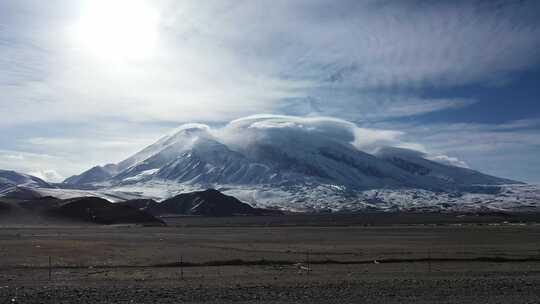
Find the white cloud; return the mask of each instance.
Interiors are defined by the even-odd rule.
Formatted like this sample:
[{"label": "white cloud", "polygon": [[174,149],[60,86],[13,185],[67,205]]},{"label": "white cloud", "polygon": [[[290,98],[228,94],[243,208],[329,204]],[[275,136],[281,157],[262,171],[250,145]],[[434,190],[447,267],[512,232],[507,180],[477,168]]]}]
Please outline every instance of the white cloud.
[{"label": "white cloud", "polygon": [[[514,72],[525,70],[539,61],[540,23],[537,17],[538,4],[532,2],[457,1],[450,4],[438,1],[333,1],[311,0],[289,1],[161,1],[137,0],[137,14],[144,14],[144,5],[152,12],[152,51],[133,55],[126,50],[91,50],[73,30],[88,14],[80,9],[93,0],[53,1],[0,1],[0,109],[2,129],[20,127],[29,131],[10,143],[0,142],[0,148],[11,152],[0,154],[0,167],[18,169],[24,172],[55,169],[62,175],[67,176],[95,164],[120,160],[157,138],[166,128],[144,129],[153,124],[169,125],[185,122],[225,123],[235,118],[258,113],[276,113],[337,117],[360,122],[408,116],[469,106],[474,100],[455,97],[425,98],[419,89],[463,85],[498,85]],[[522,121],[494,129],[470,125],[462,125],[403,128],[393,125],[384,130],[356,129],[354,144],[363,148],[385,144],[404,146],[444,153],[449,152],[467,160],[482,152],[538,145],[537,134],[515,130],[537,123],[533,121]],[[69,129],[74,126],[85,126],[83,131],[43,134],[36,129]],[[141,45],[134,33],[127,33],[130,45]],[[110,32],[119,35],[118,28],[112,28]],[[502,129],[516,131],[501,134]]]},{"label": "white cloud", "polygon": [[382,106],[380,111],[374,111],[365,116],[366,118],[377,117],[381,117],[385,118],[392,117],[402,117],[423,114],[443,110],[461,108],[475,103],[477,101],[466,99],[434,99],[404,98],[404,101],[394,102],[394,104],[388,104],[387,107]]},{"label": "white cloud", "polygon": [[[465,1],[449,5],[437,2],[388,2],[356,1],[335,3],[331,1],[258,1],[248,2],[226,1],[215,2],[137,1],[138,14],[149,8],[157,35],[151,54],[130,58],[130,50],[102,52],[96,57],[72,30],[88,15],[82,0],[65,7],[57,3],[24,8],[24,3],[5,7],[5,15],[22,6],[16,15],[32,21],[27,25],[13,17],[7,18],[6,25],[0,32],[0,65],[4,72],[0,86],[3,96],[0,106],[8,115],[2,119],[1,124],[18,124],[30,122],[65,121],[72,122],[119,119],[141,122],[155,121],[184,122],[195,120],[221,122],[251,114],[277,111],[285,100],[315,96],[324,106],[322,115],[337,116],[355,120],[377,116],[403,116],[468,105],[473,101],[458,99],[425,99],[415,96],[385,96],[384,89],[398,87],[411,88],[493,82],[510,72],[523,69],[539,59],[536,51],[540,45],[540,26],[527,4],[489,5],[474,1]],[[364,90],[382,89],[382,93],[370,100]],[[119,24],[130,15],[127,9],[118,19]],[[120,30],[110,23],[110,33]],[[333,94],[344,89],[346,97]],[[144,41],[131,41],[130,45],[144,44]],[[120,27],[130,38],[129,28]]]},{"label": "white cloud", "polygon": [[429,126],[412,124],[408,125],[393,125],[404,130],[407,134],[406,138],[415,139],[420,142],[425,143],[432,149],[438,149],[444,151],[464,152],[468,151],[473,152],[496,152],[505,149],[523,148],[534,146],[540,146],[540,134],[536,128],[528,129],[520,129],[527,125],[522,121],[509,122],[511,123],[499,124],[459,123],[449,124],[445,123],[435,124],[430,124]]},{"label": "white cloud", "polygon": [[[0,168],[18,171],[26,173],[43,171],[51,169],[55,170],[62,176],[67,177],[81,172],[95,165],[101,165],[122,160],[155,141],[172,128],[166,125],[144,125],[125,123],[108,123],[104,122],[97,125],[93,124],[75,124],[53,128],[43,128],[39,125],[32,126],[32,131],[28,134],[37,136],[26,137],[19,134],[13,137],[5,136],[0,141],[9,147],[5,149],[0,148]],[[8,128],[4,128],[3,132],[17,132]]]},{"label": "white cloud", "polygon": [[65,168],[70,166],[70,164],[65,162],[60,158],[48,154],[32,153],[20,151],[6,150],[0,150],[0,168],[8,170],[12,170],[33,175],[36,174],[43,179],[56,182],[61,180],[63,178],[53,169],[49,169],[50,167]]},{"label": "white cloud", "polygon": [[[222,129],[212,130],[217,137],[228,143],[247,145],[250,139],[269,137],[268,141],[283,140],[277,137],[289,135],[291,133],[296,133],[305,134],[306,138],[310,136],[322,136],[329,139],[343,143],[352,145],[361,150],[372,150],[376,147],[382,145],[389,145],[397,142],[401,132],[390,130],[382,130],[365,128],[361,128],[350,122],[341,119],[329,117],[301,117],[281,115],[262,114],[247,117],[235,120],[231,122]],[[273,129],[278,129],[278,132],[273,132]]]},{"label": "white cloud", "polygon": [[[360,150],[372,153],[382,146],[393,146],[415,150],[424,154],[429,159],[446,164],[464,167],[469,167],[503,177],[513,177],[517,174],[511,168],[515,166],[520,168],[536,156],[523,154],[532,145],[540,146],[540,136],[536,129],[524,130],[510,128],[529,126],[535,126],[535,121],[516,121],[498,125],[468,124],[412,125],[402,124],[381,124],[376,128],[360,127],[352,123],[341,119],[329,117],[300,117],[280,115],[262,114],[234,120],[223,126],[210,126],[203,124],[187,124],[168,132],[176,132],[181,128],[196,127],[205,129],[220,140],[232,146],[243,148],[256,139],[264,138],[268,140],[286,143],[288,135],[299,136],[309,141],[310,136],[323,136],[329,140],[352,145]],[[22,143],[22,148],[31,149],[39,153],[32,153],[10,150],[0,150],[0,168],[11,169],[27,173],[55,169],[60,175],[67,176],[79,173],[95,165],[121,161],[155,141],[171,129],[164,127],[160,127],[150,132],[148,128],[136,129],[116,125],[112,128],[118,133],[112,136],[108,128],[88,133],[81,137],[41,137],[31,138]],[[529,157],[529,161],[501,162],[500,157],[501,152],[520,157]],[[507,156],[509,160],[513,157]]]},{"label": "white cloud", "polygon": [[[385,129],[361,128],[350,122],[340,119],[328,117],[301,117],[266,114],[262,115],[256,115],[235,120],[220,129],[204,127],[218,139],[227,144],[240,150],[247,149],[253,141],[258,141],[262,140],[274,143],[286,143],[292,140],[300,140],[307,145],[313,142],[330,144],[337,142],[345,145],[349,144],[362,151],[372,153],[385,146],[394,146],[418,151],[428,159],[448,165],[468,167],[466,163],[455,157],[448,156],[440,152],[434,153],[419,143],[407,142],[402,139],[405,132]],[[318,136],[318,140],[310,139]]]},{"label": "white cloud", "polygon": [[50,169],[48,170],[29,172],[28,174],[42,179],[49,182],[62,182],[65,178],[62,176],[57,172],[54,170]]},{"label": "white cloud", "polygon": [[323,115],[337,117],[354,121],[377,121],[386,119],[407,117],[445,110],[461,108],[474,104],[476,101],[471,99],[455,98],[420,98],[404,94],[376,93],[371,92],[365,93],[360,93],[346,89],[336,89],[325,91],[317,90],[313,95],[318,97],[310,96],[306,98],[297,98],[289,99],[281,103],[278,110],[284,113],[288,113],[292,115]]},{"label": "white cloud", "polygon": [[468,164],[465,162],[455,157],[450,157],[446,155],[431,155],[433,156],[428,156],[427,158],[433,161],[453,166],[456,166],[465,168],[469,168]]}]

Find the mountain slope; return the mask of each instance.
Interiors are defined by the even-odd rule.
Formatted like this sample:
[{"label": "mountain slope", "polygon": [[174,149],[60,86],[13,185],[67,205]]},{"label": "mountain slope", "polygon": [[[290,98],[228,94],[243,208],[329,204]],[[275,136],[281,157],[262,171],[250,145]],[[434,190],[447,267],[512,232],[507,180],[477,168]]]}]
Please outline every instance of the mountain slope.
[{"label": "mountain slope", "polygon": [[308,137],[303,129],[295,129],[284,131],[279,128],[267,128],[262,135],[257,133],[247,145],[226,144],[220,141],[205,128],[190,124],[163,138],[127,159],[114,166],[116,172],[99,167],[93,168],[80,176],[71,178],[65,182],[86,185],[94,180],[115,185],[144,184],[150,181],[163,180],[209,188],[215,185],[272,185],[277,187],[312,184],[330,184],[339,185],[355,190],[364,190],[380,188],[417,188],[438,191],[454,191],[466,185],[480,184],[495,185],[516,182],[487,175],[468,169],[440,164],[429,160],[416,151],[394,148],[381,149],[374,155],[359,150],[350,143],[335,138],[324,133],[310,133]]},{"label": "mountain slope", "polygon": [[110,178],[111,182],[118,184],[130,184],[148,180],[154,178],[192,183],[208,184],[217,183],[235,183],[240,184],[267,183],[272,182],[275,175],[267,166],[250,161],[242,154],[232,150],[215,139],[206,129],[194,126],[179,129],[177,133],[167,136],[159,141],[117,165],[119,172]]},{"label": "mountain slope", "polygon": [[243,203],[234,197],[225,195],[218,191],[213,189],[207,190],[180,194],[164,201],[154,206],[151,212],[154,214],[177,214],[192,215],[215,216],[250,215],[258,215],[262,213],[262,211],[256,209],[245,203]]},{"label": "mountain slope", "polygon": [[125,206],[111,203],[108,201],[100,198],[92,197],[81,197],[62,201],[57,208],[49,210],[50,213],[69,218],[80,219],[80,220],[104,224],[133,223],[142,223],[163,224],[163,222],[148,213],[129,206]]},{"label": "mountain slope", "polygon": [[[377,208],[388,210],[405,206],[421,204],[425,205],[444,197],[444,206],[460,203],[456,198],[468,193],[478,194],[469,198],[481,202],[506,201],[515,194],[506,195],[502,185],[509,184],[520,185],[519,182],[487,175],[470,169],[444,164],[430,160],[428,155],[416,151],[378,145],[379,149],[360,149],[358,131],[353,125],[342,121],[283,117],[260,117],[256,116],[232,122],[225,128],[217,133],[206,126],[193,124],[183,126],[125,160],[112,166],[115,170],[107,179],[92,184],[96,186],[107,186],[104,191],[110,190],[120,194],[131,193],[159,200],[185,192],[214,188],[237,197],[253,206],[285,206],[289,209],[324,208],[335,210],[351,210]],[[107,174],[100,175],[101,169],[94,169],[100,177]],[[406,200],[402,206],[396,198]],[[370,143],[369,133],[367,139],[361,139]],[[91,169],[86,175],[93,176]],[[445,192],[448,196],[437,194]]]},{"label": "mountain slope", "polygon": [[0,170],[0,190],[15,187],[30,187],[49,188],[53,188],[53,186],[41,179],[30,175],[21,173],[14,171],[4,170]]},{"label": "mountain slope", "polygon": [[110,178],[115,174],[117,165],[112,164],[102,166],[96,166],[78,175],[72,176],[66,179],[63,183],[70,185],[86,185],[103,182]]},{"label": "mountain slope", "polygon": [[414,175],[421,176],[431,177],[449,185],[454,185],[462,187],[468,187],[476,185],[488,185],[517,184],[521,183],[511,180],[487,175],[471,169],[447,165],[443,164],[427,159],[425,155],[417,151],[407,149],[392,147],[383,147],[375,153],[376,156],[387,161],[400,168]]},{"label": "mountain slope", "polygon": [[6,198],[21,199],[33,199],[42,197],[42,194],[40,192],[28,187],[24,186],[14,186],[12,187],[8,187],[1,190],[0,191],[0,197]]},{"label": "mountain slope", "polygon": [[129,224],[160,225],[164,224],[161,220],[144,211],[132,207],[115,204],[101,198],[93,197],[82,197],[63,200],[48,196],[39,198],[21,200],[0,198],[0,224],[8,223],[17,225],[56,224]]}]

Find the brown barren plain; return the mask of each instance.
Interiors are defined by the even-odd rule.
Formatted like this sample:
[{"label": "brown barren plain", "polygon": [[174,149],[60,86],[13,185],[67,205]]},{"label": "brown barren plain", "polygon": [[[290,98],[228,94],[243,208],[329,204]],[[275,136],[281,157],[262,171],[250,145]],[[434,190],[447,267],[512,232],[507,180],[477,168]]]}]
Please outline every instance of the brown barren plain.
[{"label": "brown barren plain", "polygon": [[7,225],[0,228],[0,303],[269,303],[539,303],[540,292],[540,229],[535,214],[509,218],[499,216],[409,215],[375,215],[208,218],[183,217],[167,219],[168,227],[73,225],[41,226]]}]

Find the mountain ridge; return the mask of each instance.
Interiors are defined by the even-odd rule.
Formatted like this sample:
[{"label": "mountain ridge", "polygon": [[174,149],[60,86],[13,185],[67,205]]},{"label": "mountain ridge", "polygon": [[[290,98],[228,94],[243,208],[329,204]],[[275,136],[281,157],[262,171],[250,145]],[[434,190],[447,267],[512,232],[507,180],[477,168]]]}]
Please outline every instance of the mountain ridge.
[{"label": "mountain ridge", "polygon": [[94,167],[77,176],[66,179],[65,183],[73,185],[83,185],[105,183],[112,185],[134,184],[156,179],[203,185],[220,184],[258,184],[273,185],[314,183],[343,185],[352,189],[368,190],[378,188],[416,188],[439,191],[452,191],[464,186],[480,184],[490,185],[509,184],[518,184],[519,182],[487,175],[474,170],[442,164],[425,158],[420,152],[401,148],[384,147],[372,154],[357,149],[350,144],[338,142],[326,137],[318,135],[305,139],[301,133],[297,134],[293,132],[280,142],[270,142],[266,139],[258,140],[243,148],[239,148],[224,144],[202,127],[192,126],[188,128],[181,128],[175,133],[166,136],[120,163],[107,166],[116,170],[107,170],[103,167]]},{"label": "mountain ridge", "polygon": [[334,119],[255,116],[233,121],[223,128],[215,129],[199,124],[184,125],[119,163],[95,167],[67,180],[56,189],[39,188],[39,194],[65,198],[90,195],[102,197],[116,202],[132,199],[151,199],[162,201],[182,193],[211,189],[217,189],[257,208],[273,208],[297,211],[324,210],[342,211],[373,210],[391,211],[408,210],[453,210],[489,208],[529,210],[537,206],[540,190],[522,183],[489,175],[448,162],[433,161],[438,156],[390,145],[387,141],[378,141],[368,132],[350,123]]}]

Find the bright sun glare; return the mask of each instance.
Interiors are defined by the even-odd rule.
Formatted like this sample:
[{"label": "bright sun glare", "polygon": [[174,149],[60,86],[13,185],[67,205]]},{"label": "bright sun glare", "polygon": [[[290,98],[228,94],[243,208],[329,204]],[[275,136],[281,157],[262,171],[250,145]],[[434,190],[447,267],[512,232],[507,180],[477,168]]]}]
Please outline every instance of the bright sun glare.
[{"label": "bright sun glare", "polygon": [[158,25],[159,17],[156,10],[142,0],[87,0],[83,4],[80,18],[75,27],[74,34],[78,44],[84,52],[88,52],[103,59],[143,59],[153,54],[158,38]]}]

